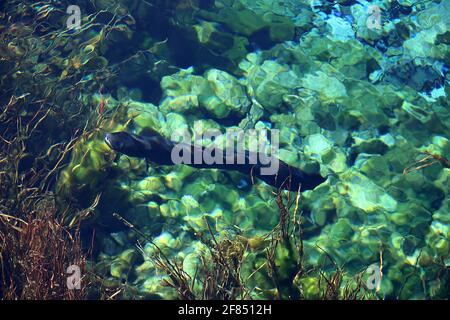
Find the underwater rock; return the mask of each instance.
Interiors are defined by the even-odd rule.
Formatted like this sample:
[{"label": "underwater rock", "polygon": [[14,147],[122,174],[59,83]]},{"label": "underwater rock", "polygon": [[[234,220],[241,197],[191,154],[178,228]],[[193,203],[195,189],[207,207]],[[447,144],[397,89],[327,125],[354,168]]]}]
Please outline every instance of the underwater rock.
[{"label": "underwater rock", "polygon": [[230,29],[234,32],[249,36],[258,31],[264,28],[266,24],[261,16],[250,10],[246,8],[241,4],[237,2],[234,8],[224,3],[221,7],[217,13],[207,12],[205,11],[200,13],[202,17],[207,18],[205,19],[216,21],[224,24]]},{"label": "underwater rock", "polygon": [[368,213],[380,209],[386,210],[388,212],[394,212],[397,207],[397,201],[384,191],[384,189],[380,187],[365,176],[350,169],[349,171],[345,172],[340,176],[342,180],[339,184],[339,191],[343,196],[347,195],[352,205],[363,210]]},{"label": "underwater rock", "polygon": [[152,193],[155,192],[159,193],[164,191],[164,186],[160,178],[150,176],[140,181],[137,185],[138,189],[142,192],[148,192]]},{"label": "underwater rock", "polygon": [[127,195],[126,191],[122,192],[112,187],[112,177],[121,171],[111,167],[113,155],[104,142],[96,135],[93,139],[77,144],[72,152],[70,162],[67,167],[62,171],[59,179],[57,188],[61,194],[69,194],[72,196],[85,194],[84,201],[93,201],[93,197],[100,192],[107,189],[116,192],[116,200],[123,200]]},{"label": "underwater rock", "polygon": [[165,113],[175,111],[181,113],[194,113],[200,110],[212,115],[216,118],[225,118],[231,114],[238,115],[245,115],[250,107],[250,103],[245,93],[244,87],[240,84],[238,80],[224,71],[215,69],[211,69],[205,73],[205,77],[192,75],[192,69],[188,69],[162,79],[161,86],[163,88],[165,97],[162,102],[160,108]]},{"label": "underwater rock", "polygon": [[127,249],[114,259],[113,260],[110,268],[110,272],[113,277],[119,279],[125,279],[128,277],[128,273],[132,267],[132,262],[136,259],[137,255],[136,250],[134,249]]},{"label": "underwater rock", "polygon": [[289,150],[281,148],[281,149],[278,150],[278,155],[279,159],[291,165],[295,165],[297,162],[299,157],[297,152],[295,149]]},{"label": "underwater rock", "polygon": [[152,240],[154,244],[150,243],[147,243],[144,248],[144,251],[146,255],[150,256],[153,254],[158,252],[158,251],[154,245],[155,243],[163,252],[167,253],[171,249],[177,249],[181,248],[182,244],[181,238],[182,239],[183,238],[183,234],[181,234],[178,238],[174,238],[174,236],[170,233],[166,231],[163,231],[163,232]]},{"label": "underwater rock", "polygon": [[[330,64],[342,73],[348,77],[366,80],[371,73],[376,70],[380,70],[383,59],[381,53],[372,48],[362,45],[359,41],[351,40],[344,42],[328,40],[329,53],[332,60]],[[325,44],[323,44],[324,48]]]},{"label": "underwater rock", "polygon": [[426,230],[432,219],[430,212],[420,205],[413,202],[408,203],[399,205],[399,207],[397,211],[387,216],[388,220],[394,223],[399,226],[408,226],[408,233],[416,236],[421,237],[425,236]]},{"label": "underwater rock", "polygon": [[128,102],[127,117],[133,120],[134,125],[138,128],[138,133],[143,130],[147,129],[159,131],[162,131],[166,124],[164,115],[159,111],[158,107],[150,103],[139,102],[133,100]]},{"label": "underwater rock", "polygon": [[419,32],[409,39],[404,42],[403,46],[406,54],[407,54],[414,58],[420,57],[424,58],[429,57],[439,58],[442,59],[445,55],[438,46],[434,45],[436,39],[439,34],[443,34],[448,31],[448,25],[450,21],[448,14],[446,14],[450,8],[450,1],[444,0],[436,5],[428,8],[417,13],[416,22],[419,28]]},{"label": "underwater rock", "polygon": [[437,35],[436,40],[436,44],[440,44],[440,43],[448,45],[450,45],[450,31],[446,31],[445,33],[439,34]]},{"label": "underwater rock", "polygon": [[257,101],[268,111],[275,111],[282,104],[284,96],[292,92],[293,88],[298,87],[298,76],[287,66],[283,65],[271,60],[263,61],[260,66],[257,60],[253,56],[249,55],[246,60],[240,64],[240,68],[244,71],[247,78],[250,96],[254,96]]},{"label": "underwater rock", "polygon": [[238,81],[238,80],[226,72],[215,69],[210,69],[205,75],[211,92],[203,92],[199,99],[202,106],[216,117],[221,118],[227,117],[231,113],[239,115],[245,115],[248,111],[250,106],[250,102],[247,97],[245,89]]},{"label": "underwater rock", "polygon": [[313,300],[316,299],[320,299],[322,295],[322,293],[320,290],[320,278],[318,277],[309,276],[307,277],[302,277],[299,282],[299,284],[302,290],[305,299],[309,299]]},{"label": "underwater rock", "polygon": [[324,155],[328,152],[330,151],[333,146],[332,142],[330,141],[325,137],[321,134],[314,134],[309,136],[305,139],[305,143],[304,150],[305,154],[309,156],[318,156],[320,157]]},{"label": "underwater rock", "polygon": [[[148,217],[155,219],[153,218],[158,218],[160,215],[160,208],[159,204],[153,201],[149,201],[144,207],[146,209]],[[144,223],[143,225],[145,225]]]},{"label": "underwater rock", "polygon": [[331,37],[336,40],[343,41],[356,38],[355,37],[355,33],[352,28],[351,24],[346,20],[335,16],[331,16],[330,18],[326,20],[327,25],[330,29]]},{"label": "underwater rock", "polygon": [[349,220],[345,218],[339,218],[331,227],[329,236],[331,241],[336,242],[346,241],[350,241],[354,232],[354,231]]},{"label": "underwater rock", "polygon": [[380,16],[378,22],[376,16],[372,18],[375,20],[369,20],[371,16],[376,15],[376,11],[377,9],[381,16],[381,8],[370,10],[370,3],[367,2],[361,3],[351,6],[351,12],[356,29],[356,36],[365,40],[370,43],[375,42],[373,41],[379,39],[383,36],[384,30],[384,26]]},{"label": "underwater rock", "polygon": [[176,300],[178,297],[177,291],[173,289],[164,284],[165,281],[170,281],[170,279],[167,275],[153,274],[150,276],[146,276],[141,280],[142,284],[139,286],[139,290],[150,295],[153,298],[172,300]]},{"label": "underwater rock", "polygon": [[184,130],[188,130],[188,124],[186,118],[182,115],[178,113],[173,112],[169,112],[171,113],[166,114],[166,123],[162,130],[161,134],[166,137],[171,137],[174,132],[183,132]]},{"label": "underwater rock", "polygon": [[394,84],[398,86],[406,84],[418,91],[429,91],[429,87],[440,81],[441,76],[439,71],[435,70],[437,67],[431,67],[425,64],[421,65],[416,58],[415,62],[408,60],[399,61],[391,66],[388,65],[384,73],[383,82]]},{"label": "underwater rock", "polygon": [[[205,53],[203,59],[208,59],[207,53],[213,54],[211,58],[212,61],[214,56],[223,58],[225,60],[224,67],[228,70],[232,71],[237,66],[239,62],[247,53],[247,49],[249,42],[247,38],[228,32],[223,31],[223,27],[220,31],[220,26],[216,23],[201,21],[200,23],[193,26],[197,38],[192,41],[197,41],[199,45],[204,48]],[[221,63],[216,63],[214,64],[218,65]],[[190,32],[186,33],[190,35]]]},{"label": "underwater rock", "polygon": [[314,74],[309,74],[301,80],[303,87],[314,91],[319,95],[319,98],[325,102],[335,102],[339,98],[347,96],[346,86],[336,78],[328,76],[325,72],[319,71]]},{"label": "underwater rock", "polygon": [[178,192],[179,191],[180,191],[183,186],[183,178],[186,177],[181,175],[177,172],[173,172],[173,171],[168,174],[164,176],[164,182],[166,186],[166,187]]},{"label": "underwater rock", "polygon": [[207,82],[203,77],[192,75],[193,69],[190,68],[169,76],[163,77],[161,81],[161,87],[164,92],[164,98],[160,105],[160,110],[165,113],[172,111],[182,112],[188,112],[195,113],[197,108],[199,107],[198,96],[200,94],[207,88]]},{"label": "underwater rock", "polygon": [[186,213],[184,212],[183,212],[181,203],[177,200],[170,199],[165,203],[161,204],[160,209],[161,215],[166,219],[175,219],[181,217]]},{"label": "underwater rock", "polygon": [[422,107],[408,102],[409,101],[404,101],[401,107],[406,112],[411,116],[418,120],[419,121],[424,124],[426,124],[430,123],[433,119],[432,111],[430,110],[425,109],[426,106]]},{"label": "underwater rock", "polygon": [[202,213],[202,209],[200,205],[196,199],[192,196],[188,195],[184,195],[181,199],[181,204],[183,207],[185,214],[189,216],[190,215],[197,215]]},{"label": "underwater rock", "polygon": [[333,154],[333,156],[331,160],[329,160],[328,166],[333,172],[338,173],[339,173],[343,172],[348,169],[347,160],[347,159],[346,155],[342,152],[338,152]]},{"label": "underwater rock", "polygon": [[254,10],[253,5],[254,7],[255,3],[246,1],[237,1],[231,5],[224,1],[220,1],[216,4],[217,12],[213,12],[201,11],[200,14],[203,18],[221,23],[234,32],[245,36],[255,40],[259,44],[264,45],[293,39],[295,32],[295,26],[292,20],[285,16],[268,11]]},{"label": "underwater rock", "polygon": [[366,139],[362,138],[362,135],[358,136],[360,137],[355,136],[354,139],[354,144],[352,145],[352,149],[354,149],[356,153],[378,154],[382,155],[386,153],[389,148],[389,146],[380,138],[372,138]]},{"label": "underwater rock", "polygon": [[[384,176],[385,173],[389,171],[389,166],[387,161],[384,156],[378,155],[372,155],[360,154],[355,162],[355,167],[356,167],[369,178],[381,184],[381,185],[386,182]],[[370,156],[364,159],[363,155],[364,156]]]}]

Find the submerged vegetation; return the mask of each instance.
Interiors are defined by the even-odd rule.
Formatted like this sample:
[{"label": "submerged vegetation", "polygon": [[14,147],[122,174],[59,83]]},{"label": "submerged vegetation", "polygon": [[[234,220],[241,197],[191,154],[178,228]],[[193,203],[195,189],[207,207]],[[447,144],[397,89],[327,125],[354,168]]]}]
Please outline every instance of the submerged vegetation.
[{"label": "submerged vegetation", "polygon": [[[93,0],[77,1],[81,14],[80,28],[67,28],[69,1],[1,1],[0,5],[0,299],[445,299],[450,291],[450,185],[449,22],[450,1],[374,1],[381,12],[380,26],[367,22],[373,12],[366,1],[305,1]],[[280,159],[309,173],[319,173],[328,180],[315,189],[302,193],[282,191],[233,171],[199,170],[181,165],[170,167],[146,165],[145,160],[117,155],[103,141],[105,133],[122,130],[140,134],[155,130],[168,139],[176,129],[188,129],[196,139],[208,130],[224,131],[230,128],[280,130]],[[68,289],[69,266],[81,268],[81,289]]]},{"label": "submerged vegetation", "polygon": [[[254,297],[255,293],[263,291],[265,296],[272,299],[313,299],[334,300],[341,299],[348,300],[377,299],[376,293],[368,289],[363,277],[364,270],[352,277],[347,276],[342,267],[338,266],[331,257],[324,251],[324,255],[334,266],[328,270],[320,266],[308,269],[304,266],[304,258],[301,222],[302,218],[298,211],[299,207],[300,193],[297,194],[295,201],[291,200],[291,192],[284,196],[282,191],[278,190],[274,195],[279,208],[279,223],[271,232],[258,239],[249,239],[238,235],[231,239],[227,238],[218,241],[215,236],[210,224],[205,217],[208,234],[195,234],[208,249],[199,254],[195,265],[186,265],[168,257],[161,248],[133,225],[121,217],[117,215],[118,219],[142,238],[157,249],[149,256],[138,240],[136,246],[143,254],[145,259],[152,263],[168,277],[162,280],[163,285],[175,289],[178,297],[185,300],[206,300],[215,299],[224,300],[247,299]],[[253,255],[260,257],[260,266],[248,265],[255,262],[246,260]],[[272,285],[274,289],[263,289],[266,283]],[[263,277],[265,281],[253,279],[255,277]]]}]

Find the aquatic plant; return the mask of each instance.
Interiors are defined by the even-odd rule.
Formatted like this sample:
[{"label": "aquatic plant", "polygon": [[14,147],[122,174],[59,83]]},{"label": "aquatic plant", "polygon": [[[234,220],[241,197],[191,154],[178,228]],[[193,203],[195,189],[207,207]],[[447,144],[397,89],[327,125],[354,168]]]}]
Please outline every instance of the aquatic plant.
[{"label": "aquatic plant", "polygon": [[[30,149],[36,148],[36,140],[39,136],[40,127],[50,113],[37,113],[34,118],[28,119],[6,108],[1,115],[2,123],[0,161],[0,183],[1,187],[0,214],[0,299],[85,299],[88,284],[81,290],[70,290],[66,284],[68,267],[73,266],[85,270],[87,252],[83,250],[80,237],[80,223],[95,207],[94,203],[90,209],[72,214],[75,209],[69,205],[61,206],[56,195],[47,189],[53,182],[54,177],[60,170],[65,153],[53,159],[52,150],[60,146],[65,151],[70,150],[73,141],[63,144],[51,146],[34,155]],[[32,162],[40,164],[32,167]],[[79,280],[88,281],[85,277]]]},{"label": "aquatic plant", "polygon": [[[134,225],[116,213],[116,217],[139,237],[136,245],[145,259],[165,275],[161,280],[161,287],[169,287],[176,291],[178,298],[186,300],[211,299],[249,299],[260,298],[283,299],[346,299],[353,300],[377,298],[375,294],[367,289],[363,271],[352,277],[347,276],[343,268],[338,266],[330,255],[322,249],[324,257],[330,260],[334,266],[334,271],[319,267],[307,267],[304,258],[305,253],[302,237],[302,215],[299,211],[300,193],[292,200],[291,193],[280,190],[274,194],[279,211],[279,223],[274,230],[263,236],[251,239],[240,236],[217,239],[207,217],[204,217],[207,228],[205,235],[192,230],[204,246],[200,252],[196,254],[192,264],[169,258],[162,245],[158,244]],[[259,267],[252,266],[257,256],[264,257],[263,262]],[[154,249],[151,254],[141,245],[141,241],[145,241]],[[273,282],[273,288],[269,289],[267,283],[268,278]],[[314,284],[311,288],[312,280]]]},{"label": "aquatic plant", "polygon": [[[50,195],[47,199],[40,199],[36,206],[41,208],[32,211],[24,216],[20,216],[16,213],[7,214],[1,213],[0,242],[0,263],[1,281],[0,298],[13,300],[20,299],[35,299],[42,300],[55,299],[76,300],[85,299],[89,288],[88,277],[74,278],[73,286],[82,285],[80,290],[71,290],[67,285],[67,280],[71,273],[77,270],[85,270],[87,261],[86,253],[81,244],[79,225],[69,228],[64,226],[58,216],[58,212],[52,205]],[[76,269],[67,269],[74,265]]]},{"label": "aquatic plant", "polygon": [[[0,115],[0,183],[1,187],[0,210],[0,298],[5,299],[85,299],[89,286],[87,266],[88,245],[82,244],[80,236],[81,222],[92,214],[100,200],[96,194],[84,208],[72,199],[62,197],[55,192],[56,180],[69,159],[71,154],[83,139],[92,135],[103,117],[77,97],[91,88],[87,79],[81,81],[87,71],[74,56],[67,58],[68,33],[61,31],[55,15],[58,9],[51,6],[35,6],[30,2],[22,6],[12,1],[2,6],[2,10],[6,10],[8,16],[2,15],[1,49],[0,100],[2,107]],[[83,272],[83,285],[81,290],[70,290],[67,285],[67,279],[73,271],[69,266],[74,266]],[[20,21],[16,18],[23,15],[31,18]],[[44,57],[50,58],[47,62],[37,63]]]}]

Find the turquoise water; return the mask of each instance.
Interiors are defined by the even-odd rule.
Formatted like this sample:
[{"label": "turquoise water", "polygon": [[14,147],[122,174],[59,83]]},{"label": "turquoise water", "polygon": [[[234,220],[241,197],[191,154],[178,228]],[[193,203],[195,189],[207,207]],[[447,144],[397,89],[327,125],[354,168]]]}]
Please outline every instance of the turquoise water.
[{"label": "turquoise water", "polygon": [[[49,188],[58,196],[75,203],[78,209],[92,207],[89,216],[80,223],[85,246],[92,244],[94,266],[106,282],[127,284],[121,298],[183,299],[164,261],[175,261],[196,298],[295,299],[351,298],[350,289],[358,287],[356,299],[444,299],[449,297],[450,237],[450,133],[449,75],[450,39],[450,1],[312,1],[230,0],[126,1],[93,0],[89,1],[41,3],[9,1],[0,5],[5,46],[0,50],[4,61],[16,60],[25,71],[14,76],[2,90],[2,102],[7,105],[13,91],[16,98],[29,93],[19,101],[35,111],[38,98],[61,111],[61,119],[48,122],[30,146],[30,153],[38,154],[45,140],[47,148],[61,140],[67,142],[81,130],[89,130],[61,161],[63,165]],[[249,175],[226,169],[199,169],[184,165],[165,166],[115,152],[104,141],[105,134],[122,130],[142,137],[154,131],[169,140],[177,130],[186,130],[194,140],[213,130],[224,133],[231,129],[273,132],[263,139],[269,147],[278,135],[276,158],[305,173],[323,176],[325,182],[301,193],[283,191]],[[205,294],[207,278],[226,285],[226,290]],[[224,134],[214,141],[223,148],[230,141]],[[5,62],[1,67],[4,76],[14,68]],[[332,278],[337,290],[331,292],[325,283]]]}]

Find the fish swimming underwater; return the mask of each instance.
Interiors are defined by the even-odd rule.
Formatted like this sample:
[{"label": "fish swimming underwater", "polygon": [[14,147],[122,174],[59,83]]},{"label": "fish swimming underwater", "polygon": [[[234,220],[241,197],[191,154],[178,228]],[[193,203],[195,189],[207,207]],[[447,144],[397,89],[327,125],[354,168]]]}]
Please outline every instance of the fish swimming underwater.
[{"label": "fish swimming underwater", "polygon": [[[253,157],[258,160],[253,164],[248,161],[255,154],[248,151],[243,152],[234,152],[234,160],[238,160],[238,156],[247,160],[242,164],[237,161],[227,162],[224,155],[223,163],[215,163],[209,164],[203,163],[185,163],[188,165],[197,168],[212,168],[238,171],[249,176],[252,180],[256,177],[274,187],[297,192],[300,186],[300,191],[311,190],[326,180],[321,175],[307,173],[276,158],[270,157],[270,160],[276,160],[278,164],[276,174],[264,174],[263,170],[268,168],[271,161],[265,161],[262,163],[258,157]],[[144,158],[150,162],[161,165],[173,165],[178,164],[173,161],[172,150],[177,144],[156,133],[146,136],[140,136],[122,131],[106,134],[105,139],[106,144],[113,150],[131,157],[135,157]],[[189,152],[188,159],[193,154],[197,152],[205,152],[205,147],[184,144],[183,152]]]}]

